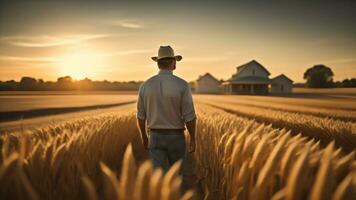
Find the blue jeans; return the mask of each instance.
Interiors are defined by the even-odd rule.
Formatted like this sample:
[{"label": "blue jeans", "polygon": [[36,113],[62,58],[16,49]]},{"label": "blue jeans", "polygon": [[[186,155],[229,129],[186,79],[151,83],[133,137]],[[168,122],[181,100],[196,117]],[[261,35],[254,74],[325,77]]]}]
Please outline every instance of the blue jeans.
[{"label": "blue jeans", "polygon": [[[151,131],[149,138],[149,152],[151,160],[153,164],[154,168],[162,168],[166,172],[173,164],[179,160],[182,160],[182,165],[183,163],[186,151],[186,146],[184,134],[179,134],[169,135],[159,134]],[[182,175],[182,167],[181,166],[180,170],[180,174]]]}]

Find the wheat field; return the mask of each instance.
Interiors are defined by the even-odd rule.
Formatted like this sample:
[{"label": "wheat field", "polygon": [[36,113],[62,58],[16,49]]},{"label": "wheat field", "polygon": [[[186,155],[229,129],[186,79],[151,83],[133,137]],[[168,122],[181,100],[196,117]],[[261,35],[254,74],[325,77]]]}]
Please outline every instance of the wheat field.
[{"label": "wheat field", "polygon": [[289,102],[287,107],[272,98],[268,104],[258,104],[259,101],[235,100],[230,97],[204,97],[196,97],[196,109],[198,114],[197,133],[197,150],[191,157],[195,164],[186,170],[194,171],[193,187],[181,193],[180,184],[186,180],[178,175],[178,170],[181,163],[176,163],[165,175],[160,169],[154,170],[147,158],[147,153],[140,144],[139,134],[136,128],[135,109],[134,104],[113,113],[108,113],[52,124],[33,130],[7,133],[0,136],[0,199],[131,199],[135,200],[144,199],[152,200],[185,199],[286,199],[329,199],[333,200],[354,199],[356,195],[355,126],[355,114],[352,106],[344,110],[345,104],[340,106],[318,103],[316,108],[312,101],[301,105],[297,102]]}]

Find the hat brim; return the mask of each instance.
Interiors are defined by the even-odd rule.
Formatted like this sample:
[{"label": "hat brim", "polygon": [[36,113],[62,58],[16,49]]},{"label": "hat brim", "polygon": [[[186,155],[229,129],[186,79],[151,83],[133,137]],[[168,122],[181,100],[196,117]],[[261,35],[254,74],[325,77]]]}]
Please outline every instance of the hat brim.
[{"label": "hat brim", "polygon": [[[178,62],[182,60],[182,56],[178,55],[177,56],[171,57],[164,57],[159,59],[168,58],[174,58],[177,62],[178,60]],[[159,60],[158,57],[151,57],[152,60],[156,62]]]}]

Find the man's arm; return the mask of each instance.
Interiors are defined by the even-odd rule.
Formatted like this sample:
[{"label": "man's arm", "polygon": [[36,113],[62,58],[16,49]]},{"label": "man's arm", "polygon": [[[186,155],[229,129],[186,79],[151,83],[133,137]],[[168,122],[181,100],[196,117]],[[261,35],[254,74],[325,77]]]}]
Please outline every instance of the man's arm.
[{"label": "man's arm", "polygon": [[146,115],[144,103],[143,91],[144,89],[142,84],[139,90],[137,105],[137,115],[136,113],[137,119],[137,126],[139,130],[143,144],[145,149],[148,149],[148,139],[146,131]]},{"label": "man's arm", "polygon": [[194,119],[188,122],[186,122],[186,126],[188,130],[190,137],[190,142],[189,153],[191,153],[195,152],[196,144],[195,138],[196,126],[196,120],[194,117]]},{"label": "man's arm", "polygon": [[196,122],[196,117],[193,100],[190,88],[188,84],[187,85],[183,95],[182,102],[182,115],[189,133],[190,137],[190,143],[189,152],[192,153],[195,151],[196,144],[195,142]]},{"label": "man's arm", "polygon": [[137,126],[139,129],[141,137],[141,139],[145,149],[147,150],[148,148],[148,137],[146,131],[146,121],[141,119],[137,118]]}]

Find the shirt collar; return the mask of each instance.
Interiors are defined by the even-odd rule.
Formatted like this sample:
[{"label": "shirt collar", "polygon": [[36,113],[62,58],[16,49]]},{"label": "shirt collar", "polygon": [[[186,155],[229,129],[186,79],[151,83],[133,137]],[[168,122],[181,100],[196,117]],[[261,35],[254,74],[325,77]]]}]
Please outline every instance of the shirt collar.
[{"label": "shirt collar", "polygon": [[168,75],[172,75],[173,73],[173,71],[171,70],[160,69],[158,74]]}]

